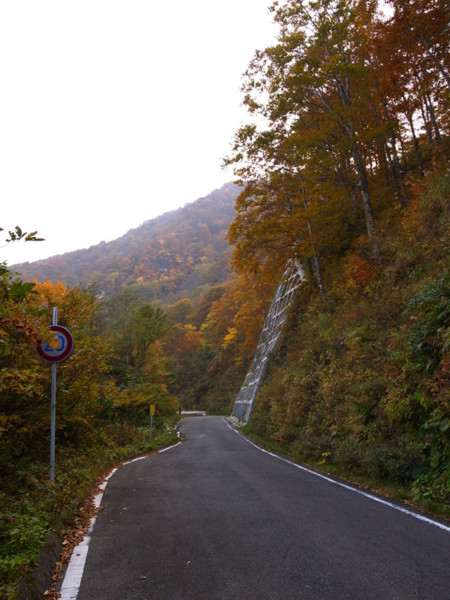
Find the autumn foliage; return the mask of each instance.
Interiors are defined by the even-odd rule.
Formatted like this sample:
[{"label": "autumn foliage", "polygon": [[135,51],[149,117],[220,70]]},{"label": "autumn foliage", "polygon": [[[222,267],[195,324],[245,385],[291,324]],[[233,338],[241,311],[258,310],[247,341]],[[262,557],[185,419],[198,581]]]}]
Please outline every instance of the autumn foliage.
[{"label": "autumn foliage", "polygon": [[243,78],[243,101],[249,112],[248,123],[238,129],[225,164],[233,166],[239,187],[231,184],[179,213],[164,215],[121,239],[43,264],[23,266],[22,279],[0,264],[0,478],[7,493],[0,493],[3,504],[18,483],[33,488],[27,469],[32,461],[45,461],[48,449],[50,371],[38,358],[33,346],[45,333],[53,306],[59,307],[60,321],[75,335],[76,353],[59,368],[57,441],[68,451],[84,449],[107,438],[106,430],[126,439],[131,427],[147,422],[149,403],[156,404],[158,414],[173,415],[179,408],[229,414],[256,348],[269,304],[289,258],[302,263],[308,280],[300,287],[281,341],[268,367],[266,381],[258,396],[249,429],[264,442],[301,460],[377,486],[390,486],[396,494],[445,514],[449,504],[450,459],[449,214],[449,123],[448,6],[440,0],[399,0],[380,3],[374,0],[282,0],[270,7],[280,35],[272,46],[256,52]]},{"label": "autumn foliage", "polygon": [[[276,44],[256,52],[243,79],[244,103],[250,111],[249,122],[236,132],[233,147],[224,164],[232,165],[244,189],[236,201],[237,214],[228,234],[234,246],[233,265],[240,275],[276,282],[288,259],[295,258],[303,264],[309,281],[299,291],[283,341],[269,368],[267,381],[257,400],[250,427],[263,440],[298,457],[351,476],[403,487],[403,493],[417,500],[448,506],[450,489],[450,417],[448,367],[449,284],[448,261],[449,236],[448,199],[449,118],[448,6],[438,0],[387,2],[385,16],[378,2],[326,0],[310,1],[289,0],[273,3],[271,9],[280,31]],[[227,340],[234,341],[235,333],[230,328]]]}]

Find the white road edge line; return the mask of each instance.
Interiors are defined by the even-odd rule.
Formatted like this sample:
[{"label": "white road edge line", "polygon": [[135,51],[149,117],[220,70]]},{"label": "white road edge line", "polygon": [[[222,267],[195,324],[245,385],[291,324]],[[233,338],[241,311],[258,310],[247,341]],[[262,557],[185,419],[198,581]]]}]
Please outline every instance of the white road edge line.
[{"label": "white road edge line", "polygon": [[[67,568],[60,591],[60,600],[76,600],[79,592],[80,587],[92,533],[94,528],[96,517],[92,517],[88,531],[81,542],[74,549]],[[94,497],[94,504],[96,508],[100,507],[101,501],[107,484],[112,475],[119,469],[115,467],[98,488],[102,491]],[[152,455],[147,455],[123,463],[122,466],[147,458]],[[178,443],[158,451],[157,454],[165,452],[183,443],[178,441]]]},{"label": "white road edge line", "polygon": [[260,451],[273,457],[294,467],[340,487],[356,493],[381,504],[437,527],[445,531],[450,532],[450,527],[444,524],[400,506],[354,487],[333,479],[327,476],[308,468],[293,462],[290,460],[262,448],[247,438],[240,432],[229,424],[224,417],[223,420],[228,427],[248,443]]}]

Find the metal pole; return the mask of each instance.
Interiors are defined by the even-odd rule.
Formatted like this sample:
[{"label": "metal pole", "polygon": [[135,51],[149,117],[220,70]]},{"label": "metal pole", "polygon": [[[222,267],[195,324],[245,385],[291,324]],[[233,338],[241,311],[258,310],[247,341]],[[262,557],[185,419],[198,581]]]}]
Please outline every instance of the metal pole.
[{"label": "metal pole", "polygon": [[[55,431],[56,409],[56,363],[52,363],[52,373],[51,396],[51,420],[50,461],[50,480],[53,484],[54,480],[55,460]],[[55,306],[53,309],[53,325],[57,325],[58,317],[58,310]]]},{"label": "metal pole", "polygon": [[56,365],[54,362],[52,365],[52,375],[51,398],[51,432],[50,455],[50,481],[54,482],[55,453],[55,427],[56,405]]},{"label": "metal pole", "polygon": [[150,442],[152,441],[152,437],[153,421],[153,415],[154,414],[150,413]]}]

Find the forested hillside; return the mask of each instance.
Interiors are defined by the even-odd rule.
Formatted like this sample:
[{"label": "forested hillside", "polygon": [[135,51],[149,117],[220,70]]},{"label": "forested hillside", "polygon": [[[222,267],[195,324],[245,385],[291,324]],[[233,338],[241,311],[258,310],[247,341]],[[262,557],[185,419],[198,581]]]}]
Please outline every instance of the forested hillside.
[{"label": "forested hillside", "polygon": [[312,2],[291,0],[273,4],[273,15],[280,28],[279,44],[256,53],[244,77],[244,102],[256,119],[238,130],[227,164],[233,164],[246,189],[237,199],[237,213],[228,237],[235,245],[233,262],[237,272],[273,281],[279,277],[288,259],[295,258],[305,265],[309,280],[301,288],[281,345],[272,360],[265,383],[257,399],[249,429],[267,443],[294,456],[351,477],[365,478],[372,485],[392,486],[397,493],[448,511],[450,500],[450,350],[449,187],[449,4],[435,0],[385,2],[391,18],[378,12],[378,2],[321,0]]},{"label": "forested hillside", "polygon": [[[110,465],[133,453],[149,451],[174,439],[175,433],[170,427],[180,406],[187,407],[210,402],[213,389],[220,389],[220,382],[214,382],[208,371],[221,341],[215,322],[208,321],[211,342],[207,344],[200,329],[215,302],[232,289],[230,262],[231,250],[226,239],[227,230],[234,215],[234,201],[241,188],[230,183],[183,208],[148,222],[117,240],[80,251],[12,268],[0,263],[0,554],[0,596],[9,598],[27,571],[36,564],[37,554],[50,532],[61,527],[62,512],[67,525],[72,522],[79,503],[84,500],[94,480]],[[49,401],[51,369],[41,361],[35,349],[39,340],[51,340],[47,327],[52,323],[52,307],[58,308],[58,323],[72,331],[76,349],[68,361],[58,366],[55,485],[51,485],[48,478],[50,419]],[[11,243],[32,243],[37,237],[17,229],[6,239]],[[150,403],[155,405],[154,440],[149,443],[148,414]],[[218,407],[223,411],[234,388],[230,382],[226,401],[220,395]]]},{"label": "forested hillside", "polygon": [[[186,205],[180,209],[166,213],[141,225],[116,240],[95,245],[88,249],[71,252],[31,263],[14,265],[14,269],[20,272],[25,279],[43,281],[61,282],[70,286],[87,286],[95,283],[101,293],[109,296],[124,287],[138,287],[141,297],[164,304],[178,298],[192,294],[200,286],[206,286],[225,281],[230,278],[229,260],[230,251],[226,238],[227,230],[234,216],[234,202],[240,187],[230,183],[204,197]],[[114,218],[113,214],[107,218]]]},{"label": "forested hillside", "polygon": [[[449,6],[439,0],[399,0],[380,3],[355,0],[286,0],[273,3],[272,12],[281,33],[276,44],[256,53],[243,79],[244,103],[249,111],[249,122],[237,131],[226,164],[234,166],[238,184],[148,223],[113,243],[21,267],[26,283],[3,264],[0,271],[0,505],[2,516],[0,563],[7,580],[0,592],[9,593],[33,562],[46,534],[55,527],[57,513],[68,500],[62,490],[89,489],[89,475],[80,476],[87,456],[94,456],[90,476],[103,468],[105,456],[123,456],[141,434],[140,452],[150,448],[142,436],[150,403],[155,405],[161,431],[179,408],[199,408],[228,415],[256,348],[268,306],[289,258],[303,263],[307,279],[301,286],[281,340],[270,363],[247,430],[264,444],[315,466],[357,480],[450,517],[450,314],[449,233],[450,149],[448,36]],[[59,308],[60,323],[72,330],[77,350],[59,369],[57,442],[58,484],[52,488],[45,479],[48,446],[50,372],[37,357],[34,347],[46,334],[53,305]]]}]

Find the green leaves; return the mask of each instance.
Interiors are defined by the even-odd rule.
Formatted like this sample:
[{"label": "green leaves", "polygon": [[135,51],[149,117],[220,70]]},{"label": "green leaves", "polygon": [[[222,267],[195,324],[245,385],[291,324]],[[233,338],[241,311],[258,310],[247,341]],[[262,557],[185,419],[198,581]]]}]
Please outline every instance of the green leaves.
[{"label": "green leaves", "polygon": [[27,295],[31,293],[35,294],[39,293],[34,289],[36,284],[31,282],[23,282],[17,279],[11,283],[9,293],[11,299],[16,302],[20,302],[24,300]]},{"label": "green leaves", "polygon": [[[36,237],[37,231],[31,232],[32,233],[23,232],[19,226],[16,226],[14,230],[9,232],[9,238],[5,239],[7,243],[21,241],[19,240],[24,240],[25,242],[30,241],[44,241],[44,239]],[[0,228],[0,231],[3,231],[3,228]]]},{"label": "green leaves", "polygon": [[448,349],[449,342],[448,335],[450,320],[450,275],[447,271],[440,275],[439,280],[426,282],[421,289],[411,300],[409,304],[409,312],[415,321],[409,328],[408,342],[417,370],[433,372]]}]

